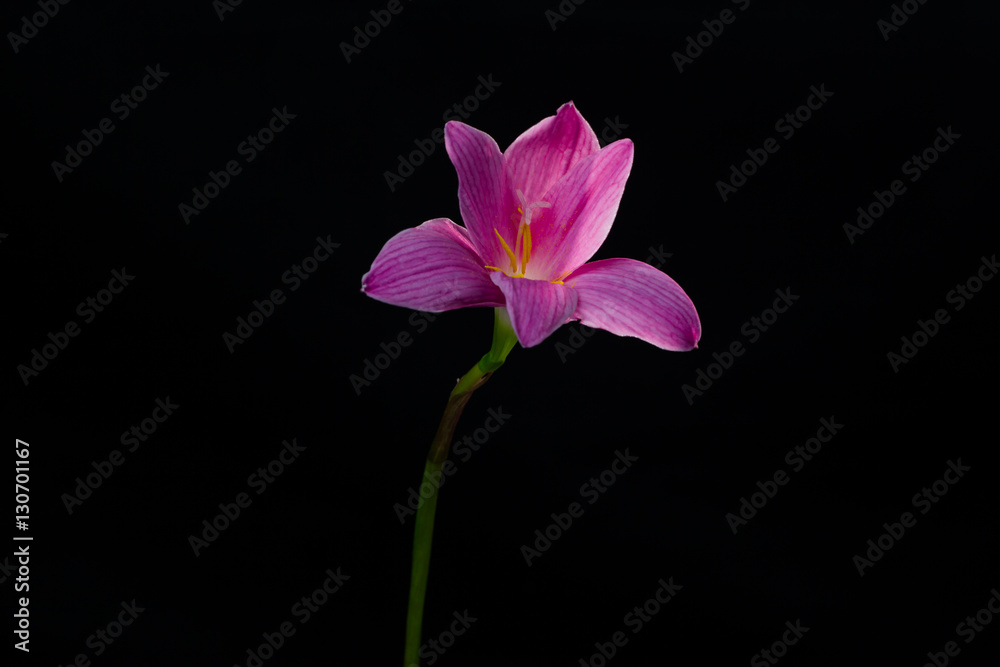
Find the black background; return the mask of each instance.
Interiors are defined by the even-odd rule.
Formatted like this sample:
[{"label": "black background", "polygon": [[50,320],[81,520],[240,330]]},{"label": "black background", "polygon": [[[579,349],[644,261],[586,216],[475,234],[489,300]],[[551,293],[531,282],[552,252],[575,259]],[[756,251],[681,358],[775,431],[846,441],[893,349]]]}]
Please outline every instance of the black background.
[{"label": "black background", "polygon": [[[498,406],[512,416],[442,487],[424,632],[433,638],[464,610],[477,619],[435,665],[578,665],[621,629],[629,638],[609,665],[744,664],[781,637],[786,620],[811,628],[780,664],[925,664],[928,653],[958,641],[957,665],[994,665],[1000,650],[1000,618],[967,644],[955,629],[999,588],[995,446],[995,280],[958,311],[945,296],[995,254],[995,7],[985,2],[928,2],[885,41],[876,23],[893,12],[889,3],[822,3],[792,9],[768,3],[686,2],[674,7],[589,0],[553,28],[547,15],[558,3],[409,3],[348,63],[341,49],[384,3],[244,2],[221,18],[208,0],[196,3],[67,4],[20,49],[2,55],[6,164],[0,250],[5,292],[3,432],[31,445],[31,664],[69,664],[83,652],[97,665],[243,665],[264,634],[291,620],[298,630],[266,665],[399,665],[402,651],[412,529],[393,509],[420,480],[424,457],[452,383],[488,349],[491,309],[448,311],[418,332],[409,312],[361,295],[360,280],[388,237],[433,217],[460,219],[454,171],[441,145],[393,191],[384,177],[490,74],[500,84],[466,119],[505,146],[570,99],[600,135],[610,118],[635,145],[635,163],[611,234],[596,256],[646,259],[652,247],[671,254],[661,267],[684,287],[699,309],[704,333],[698,350],[675,354],[599,331],[569,355],[570,324],[531,350],[519,348],[470,402],[455,435],[471,435]],[[845,426],[735,536],[725,519],[830,417]],[[639,460],[529,567],[520,553],[625,448]],[[18,369],[77,313],[123,266],[136,278],[26,385]],[[231,159],[241,159],[243,171],[187,225],[177,208]],[[908,189],[853,245],[842,227],[896,178]],[[908,509],[918,521],[862,578],[852,560]],[[288,299],[231,354],[221,336],[278,287]],[[724,203],[715,184],[771,136],[781,148]],[[166,396],[181,407],[135,452],[124,451],[119,437]],[[188,539],[242,491],[253,503],[196,557]],[[51,166],[106,116],[116,128],[60,183]],[[726,7],[737,18],[681,73],[671,57]],[[897,373],[886,358],[941,307],[952,317]],[[738,339],[747,350],[691,405],[681,389]],[[259,496],[246,479],[293,438],[307,449]],[[635,635],[622,619],[670,577],[684,588]],[[276,106],[296,116],[251,164],[243,163],[236,146],[268,123]],[[133,599],[146,610],[98,657],[86,639]],[[108,106],[158,64],[168,75],[125,120],[114,117]],[[910,502],[958,459],[972,469],[924,516]],[[125,462],[70,514],[63,498],[117,448]],[[291,605],[321,585],[328,568],[351,578],[303,625]],[[961,137],[914,183],[900,167],[949,127]],[[773,304],[776,289],[789,289],[800,299],[751,345],[740,327]],[[293,292],[280,277],[327,236],[341,246]],[[370,385],[356,391],[350,380],[404,330],[414,339]],[[774,126],[822,85],[834,95],[788,140]],[[15,32],[38,5],[20,0],[5,7],[0,28]],[[4,549],[5,637],[13,637],[11,543]]]}]

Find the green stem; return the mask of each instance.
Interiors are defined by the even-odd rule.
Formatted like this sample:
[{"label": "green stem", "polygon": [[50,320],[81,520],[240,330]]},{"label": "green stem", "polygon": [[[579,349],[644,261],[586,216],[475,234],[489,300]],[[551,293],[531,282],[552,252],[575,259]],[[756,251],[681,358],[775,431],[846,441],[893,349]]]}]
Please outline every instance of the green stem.
[{"label": "green stem", "polygon": [[442,467],[447,457],[457,423],[473,392],[487,381],[494,371],[501,366],[517,340],[514,334],[505,308],[496,308],[492,347],[488,353],[460,379],[452,391],[428,454],[423,478],[431,482],[432,492],[417,509],[415,521],[411,579],[407,619],[404,659],[404,667],[419,667],[419,651],[421,639],[422,619],[427,586],[434,521],[439,484],[442,474]]}]

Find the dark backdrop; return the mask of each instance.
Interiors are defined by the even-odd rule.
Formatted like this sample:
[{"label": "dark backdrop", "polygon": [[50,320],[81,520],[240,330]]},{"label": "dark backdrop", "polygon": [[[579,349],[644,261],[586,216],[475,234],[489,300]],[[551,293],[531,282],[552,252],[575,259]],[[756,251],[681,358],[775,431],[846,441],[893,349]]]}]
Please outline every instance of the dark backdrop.
[{"label": "dark backdrop", "polygon": [[[984,2],[820,3],[794,9],[757,2],[686,2],[654,10],[640,2],[442,3],[319,3],[62,4],[19,0],[4,7],[5,192],[0,257],[5,285],[3,433],[30,446],[30,521],[9,536],[30,536],[30,664],[159,665],[252,665],[266,633],[280,645],[264,665],[400,665],[413,518],[401,517],[452,383],[488,349],[492,318],[488,308],[424,316],[360,294],[360,279],[388,237],[434,217],[460,220],[454,169],[433,136],[453,106],[503,146],[571,99],[601,136],[634,140],[635,162],[614,227],[596,258],[630,257],[658,264],[684,287],[699,309],[705,335],[693,353],[669,353],[637,340],[565,326],[536,348],[513,350],[506,364],[471,400],[455,435],[481,441],[452,453],[457,468],[441,490],[425,623],[428,665],[882,664],[994,665],[1000,650],[1000,610],[995,462],[996,341],[995,218],[995,7]],[[17,566],[13,539],[3,548],[4,635],[13,643]],[[278,288],[283,299],[244,342],[223,338]],[[286,273],[316,250],[320,239],[335,250],[300,284]],[[341,587],[306,614],[300,601],[324,585]],[[259,149],[242,143],[274,120],[274,139]],[[568,528],[550,525],[575,502],[583,512]],[[621,475],[602,474],[621,453],[635,459]],[[253,475],[285,453],[271,481]],[[777,122],[799,110],[800,127]]]}]

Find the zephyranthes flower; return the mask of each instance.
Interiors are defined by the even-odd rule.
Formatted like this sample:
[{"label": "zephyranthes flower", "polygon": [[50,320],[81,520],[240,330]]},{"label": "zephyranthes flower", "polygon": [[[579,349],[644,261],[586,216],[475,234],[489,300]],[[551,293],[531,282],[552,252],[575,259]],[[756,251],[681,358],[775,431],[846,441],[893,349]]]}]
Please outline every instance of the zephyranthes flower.
[{"label": "zephyranthes flower", "polygon": [[[600,149],[596,135],[571,102],[518,137],[503,154],[491,136],[455,120],[445,125],[445,147],[458,173],[460,208],[465,227],[440,217],[399,233],[387,242],[362,280],[362,291],[378,300],[419,310],[437,312],[472,306],[492,306],[496,312],[491,350],[457,382],[450,395],[425,464],[424,479],[439,479],[458,420],[472,393],[501,366],[517,341],[526,347],[537,345],[565,322],[573,320],[620,335],[638,337],[666,350],[689,350],[696,346],[702,332],[693,302],[671,278],[647,264],[629,259],[608,259],[587,263],[609,234],[632,165],[634,144],[625,138]],[[437,495],[436,486],[417,508],[403,666],[417,667]]]},{"label": "zephyranthes flower", "polygon": [[[424,311],[438,312],[473,306],[505,307],[518,341],[526,348],[539,344],[562,324],[573,320],[623,336],[635,336],[663,349],[679,351],[695,348],[702,330],[693,302],[670,276],[641,261],[619,258],[588,262],[610,232],[633,161],[633,143],[625,138],[600,149],[596,134],[570,101],[519,136],[502,154],[492,137],[456,120],[445,124],[445,148],[458,173],[460,209],[465,228],[446,218],[436,218],[399,233],[387,242],[362,280],[362,291],[383,302]],[[655,224],[669,224],[669,212],[664,210]]]}]

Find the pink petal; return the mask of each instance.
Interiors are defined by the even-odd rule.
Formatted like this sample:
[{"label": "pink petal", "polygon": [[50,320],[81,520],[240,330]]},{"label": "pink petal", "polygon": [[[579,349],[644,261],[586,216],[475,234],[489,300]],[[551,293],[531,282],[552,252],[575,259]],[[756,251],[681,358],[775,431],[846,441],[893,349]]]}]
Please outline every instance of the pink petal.
[{"label": "pink petal", "polygon": [[685,351],[696,347],[701,335],[701,324],[693,302],[676,282],[664,273],[643,262],[631,259],[615,258],[585,264],[567,278],[564,282],[578,293],[578,303],[574,316],[584,325],[605,330],[620,336],[636,337],[666,350]]},{"label": "pink petal", "polygon": [[378,301],[424,311],[439,312],[465,307],[480,306],[503,306],[505,302],[502,292],[489,280],[489,273],[469,239],[469,233],[463,228],[446,218],[431,219],[417,227],[404,230],[388,240],[362,279],[362,291]]},{"label": "pink petal", "polygon": [[521,134],[507,149],[504,154],[512,190],[521,189],[529,203],[542,200],[547,191],[579,161],[598,151],[600,147],[597,136],[571,101],[559,107],[555,116],[547,117]]},{"label": "pink petal", "polygon": [[517,226],[510,218],[510,213],[516,209],[516,200],[508,190],[505,172],[504,159],[495,141],[487,134],[458,121],[449,121],[445,126],[445,147],[458,175],[459,185],[458,195],[461,215],[464,223],[469,232],[472,243],[486,264],[494,266],[505,266],[509,263],[497,236],[496,229],[507,238],[515,238]]},{"label": "pink petal", "polygon": [[577,296],[575,292],[563,285],[540,280],[533,280],[525,278],[512,278],[499,271],[495,271],[490,276],[492,280],[502,291],[506,298],[507,308],[513,328],[522,347],[531,347],[541,342],[560,326],[568,320],[577,307]]},{"label": "pink petal", "polygon": [[609,145],[577,163],[568,174],[552,187],[543,198],[551,204],[551,208],[538,209],[531,222],[532,254],[528,276],[554,280],[579,267],[592,257],[607,237],[614,220],[633,161],[633,143],[626,138]]}]

